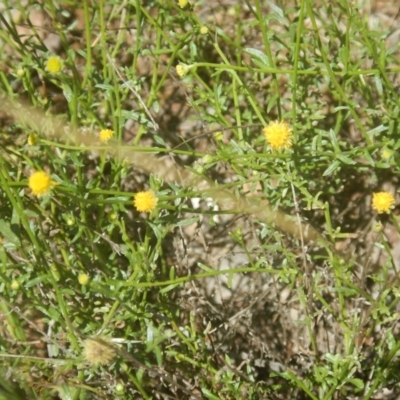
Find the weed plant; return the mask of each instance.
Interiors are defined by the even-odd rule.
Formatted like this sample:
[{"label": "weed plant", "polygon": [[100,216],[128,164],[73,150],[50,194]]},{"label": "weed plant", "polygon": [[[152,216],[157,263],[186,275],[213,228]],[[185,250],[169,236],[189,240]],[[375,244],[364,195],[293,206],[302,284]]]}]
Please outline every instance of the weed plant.
[{"label": "weed plant", "polygon": [[400,21],[397,2],[376,2],[325,0],[219,2],[162,0],[35,1],[3,0],[0,5],[0,239],[0,399],[358,399],[399,398],[399,383],[399,278],[400,234],[397,187],[400,175],[399,138]]}]

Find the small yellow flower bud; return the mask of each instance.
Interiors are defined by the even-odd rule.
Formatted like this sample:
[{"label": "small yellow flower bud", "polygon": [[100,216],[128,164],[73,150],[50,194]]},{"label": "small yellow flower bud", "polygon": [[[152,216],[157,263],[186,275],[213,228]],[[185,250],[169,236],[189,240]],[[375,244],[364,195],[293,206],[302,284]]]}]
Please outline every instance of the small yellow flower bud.
[{"label": "small yellow flower bud", "polygon": [[223,132],[219,132],[221,131],[217,132],[214,135],[215,140],[220,141],[222,141],[224,137]]},{"label": "small yellow flower bud", "polygon": [[18,77],[22,78],[25,74],[25,69],[22,67],[21,67],[17,69],[16,74]]},{"label": "small yellow flower bud", "polygon": [[183,63],[181,63],[176,66],[176,71],[179,77],[184,77],[188,72],[190,68],[189,66]]},{"label": "small yellow flower bud", "polygon": [[195,164],[194,169],[197,173],[202,174],[204,172],[204,168],[203,166],[199,164]]},{"label": "small yellow flower bud", "polygon": [[183,9],[184,8],[188,5],[188,0],[178,0],[178,3],[179,7]]},{"label": "small yellow flower bud", "polygon": [[206,154],[206,155],[202,157],[202,160],[204,164],[208,164],[212,162],[213,160],[213,158],[210,154]]},{"label": "small yellow flower bud", "polygon": [[66,221],[68,226],[72,226],[76,223],[75,222],[74,218],[71,217],[66,220],[68,221]]},{"label": "small yellow flower bud", "polygon": [[381,155],[384,160],[388,160],[393,156],[394,152],[391,150],[387,148],[385,148],[381,150]]},{"label": "small yellow flower bud", "polygon": [[110,221],[115,221],[118,217],[118,213],[114,211],[111,211],[108,215],[109,222]]},{"label": "small yellow flower bud", "polygon": [[37,144],[38,140],[38,135],[34,133],[30,133],[32,134],[29,134],[27,141],[30,146],[35,146]]},{"label": "small yellow flower bud", "polygon": [[83,273],[78,275],[78,280],[80,284],[84,286],[87,285],[90,279],[88,275]]},{"label": "small yellow flower bud", "polygon": [[208,27],[206,26],[202,26],[200,29],[200,33],[203,35],[207,35],[209,31]]},{"label": "small yellow flower bud", "polygon": [[120,395],[124,394],[125,388],[125,387],[123,383],[119,383],[115,386],[115,390],[118,395]]},{"label": "small yellow flower bud", "polygon": [[383,230],[383,226],[381,222],[379,221],[375,223],[374,222],[373,228],[372,226],[374,232],[378,232],[377,233],[382,231]]}]

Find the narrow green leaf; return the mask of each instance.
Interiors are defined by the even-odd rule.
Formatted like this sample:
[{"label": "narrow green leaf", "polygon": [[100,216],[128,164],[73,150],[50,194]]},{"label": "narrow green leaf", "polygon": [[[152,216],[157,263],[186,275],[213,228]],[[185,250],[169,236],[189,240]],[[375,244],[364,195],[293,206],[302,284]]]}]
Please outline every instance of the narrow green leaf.
[{"label": "narrow green leaf", "polygon": [[257,60],[261,61],[264,67],[266,66],[269,67],[269,64],[267,55],[261,51],[257,49],[251,48],[245,48],[244,51],[252,56],[252,60],[254,61]]},{"label": "narrow green leaf", "polygon": [[336,156],[338,157],[337,158],[344,163],[348,165],[352,165],[356,164],[356,162],[352,160],[352,159],[348,157],[343,155],[344,154],[340,154]]},{"label": "narrow green leaf", "polygon": [[176,227],[181,227],[191,225],[198,222],[199,221],[199,217],[193,217],[195,218],[191,218],[180,221],[177,223],[173,225]]},{"label": "narrow green leaf", "polygon": [[352,384],[358,388],[359,389],[363,389],[364,387],[364,383],[361,379],[357,379],[355,378],[353,379],[349,379],[348,382]]},{"label": "narrow green leaf", "polygon": [[220,397],[213,394],[207,389],[206,388],[202,388],[202,390],[203,394],[207,397],[206,398],[213,400],[220,400]]},{"label": "narrow green leaf", "polygon": [[203,270],[207,272],[214,272],[214,269],[211,268],[207,266],[206,265],[199,262],[197,265]]},{"label": "narrow green leaf", "polygon": [[39,283],[44,282],[48,280],[48,275],[46,274],[35,278],[25,283],[24,286],[25,288],[29,288],[35,286],[37,286]]},{"label": "narrow green leaf", "polygon": [[174,289],[178,286],[179,286],[179,283],[175,283],[170,285],[169,285],[160,290],[160,293],[164,294]]},{"label": "narrow green leaf", "polygon": [[337,160],[336,160],[324,171],[323,176],[328,176],[332,174],[340,165],[340,162]]},{"label": "narrow green leaf", "polygon": [[12,230],[8,223],[2,219],[0,221],[0,234],[8,241],[12,243],[18,248],[21,244],[20,240]]},{"label": "narrow green leaf", "polygon": [[389,127],[382,125],[380,125],[368,131],[367,133],[371,138],[377,134],[381,133],[387,130],[388,128]]}]

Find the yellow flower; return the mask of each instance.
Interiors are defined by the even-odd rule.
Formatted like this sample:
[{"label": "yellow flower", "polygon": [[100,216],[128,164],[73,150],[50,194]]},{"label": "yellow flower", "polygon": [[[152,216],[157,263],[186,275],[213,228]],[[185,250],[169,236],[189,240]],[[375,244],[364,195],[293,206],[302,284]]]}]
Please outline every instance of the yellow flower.
[{"label": "yellow flower", "polygon": [[108,364],[112,361],[115,356],[116,352],[114,347],[110,341],[107,338],[101,337],[100,337],[86,339],[84,343],[83,355],[86,361],[93,366],[104,365]]},{"label": "yellow flower", "polygon": [[25,69],[22,67],[21,67],[17,69],[16,73],[18,77],[22,78],[25,74]]},{"label": "yellow flower", "polygon": [[87,285],[90,279],[88,275],[83,273],[78,275],[78,281],[82,286]]},{"label": "yellow flower", "polygon": [[203,26],[200,28],[200,32],[202,35],[206,35],[209,31],[208,27],[207,26]]},{"label": "yellow flower", "polygon": [[143,191],[136,194],[134,198],[134,205],[138,212],[150,212],[154,210],[157,204],[158,200],[153,191],[149,190],[150,191]]},{"label": "yellow flower", "polygon": [[27,141],[30,146],[33,146],[37,144],[38,140],[38,135],[34,133],[30,133],[32,134],[29,134]]},{"label": "yellow flower", "polygon": [[56,74],[61,71],[63,64],[63,63],[60,57],[56,56],[52,56],[50,57],[49,57],[46,63],[46,70],[51,74]]},{"label": "yellow flower", "polygon": [[68,226],[73,226],[75,223],[75,218],[72,216],[67,216],[66,218],[66,222]]},{"label": "yellow flower", "polygon": [[213,161],[213,157],[209,154],[206,154],[206,155],[202,157],[202,160],[203,164],[208,164],[212,162]]},{"label": "yellow flower", "polygon": [[373,225],[372,227],[373,231],[378,233],[382,231],[383,229],[383,223],[382,225],[381,221],[376,221]]},{"label": "yellow flower", "polygon": [[278,150],[284,148],[290,148],[292,145],[292,134],[291,129],[285,121],[274,121],[270,122],[268,126],[264,127],[263,131],[266,139],[268,143],[273,150]]},{"label": "yellow flower", "polygon": [[390,211],[393,207],[395,203],[395,201],[394,197],[391,193],[387,192],[375,192],[377,193],[373,193],[372,202],[372,206],[379,214],[382,213],[390,213]]},{"label": "yellow flower", "polygon": [[186,7],[188,3],[188,0],[178,0],[179,7],[183,8],[182,9]]},{"label": "yellow flower", "polygon": [[101,143],[105,143],[109,141],[114,135],[114,133],[112,130],[108,129],[104,129],[102,130],[101,130],[99,135],[99,139]]},{"label": "yellow flower", "polygon": [[110,220],[111,222],[116,220],[118,217],[118,213],[114,211],[111,211],[108,215],[109,222]]},{"label": "yellow flower", "polygon": [[51,189],[55,187],[58,183],[52,180],[50,176],[46,172],[42,171],[35,171],[29,178],[28,185],[31,190],[33,195],[40,197],[47,194]]},{"label": "yellow flower", "polygon": [[384,160],[388,160],[393,156],[394,152],[391,150],[387,148],[383,148],[381,151],[381,155]]},{"label": "yellow flower", "polygon": [[181,63],[176,66],[176,71],[179,77],[183,77],[184,76],[188,73],[189,69],[190,69],[188,65]]},{"label": "yellow flower", "polygon": [[215,140],[220,141],[222,141],[224,139],[224,135],[223,132],[219,131],[215,133],[214,136]]}]

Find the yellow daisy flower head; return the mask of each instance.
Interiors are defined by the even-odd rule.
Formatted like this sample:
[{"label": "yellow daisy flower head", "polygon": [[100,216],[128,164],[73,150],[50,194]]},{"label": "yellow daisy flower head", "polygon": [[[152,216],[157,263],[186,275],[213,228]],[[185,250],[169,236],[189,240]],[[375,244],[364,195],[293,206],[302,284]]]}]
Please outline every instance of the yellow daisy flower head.
[{"label": "yellow daisy flower head", "polygon": [[134,198],[134,205],[138,212],[150,212],[154,210],[158,202],[158,200],[153,191],[149,190],[147,191],[143,191],[136,194]]},{"label": "yellow daisy flower head", "polygon": [[100,337],[86,339],[84,343],[83,355],[85,359],[90,365],[94,366],[110,364],[115,356],[116,352],[114,347],[110,341],[107,338],[101,337]]},{"label": "yellow daisy flower head", "polygon": [[182,9],[186,7],[188,3],[188,0],[178,0],[178,4],[181,9],[182,7]]},{"label": "yellow daisy flower head", "polygon": [[37,171],[32,173],[28,181],[28,185],[31,190],[33,195],[40,197],[47,194],[51,189],[55,187],[58,183],[52,180],[50,176],[44,171]]},{"label": "yellow daisy flower head", "polygon": [[99,135],[99,139],[101,143],[106,143],[114,136],[114,132],[112,130],[108,129],[105,129],[101,130]]},{"label": "yellow daisy flower head", "polygon": [[50,56],[46,62],[46,70],[51,74],[56,74],[60,72],[63,66],[63,62],[60,57],[56,56]]},{"label": "yellow daisy flower head", "polygon": [[395,204],[395,200],[393,195],[391,193],[387,192],[375,192],[377,193],[373,193],[372,200],[372,208],[378,212],[379,214],[382,213],[390,213],[391,209],[393,208]]},{"label": "yellow daisy flower head", "polygon": [[291,129],[288,124],[284,121],[271,121],[263,130],[266,140],[271,148],[274,150],[286,149],[292,147],[292,133]]}]

